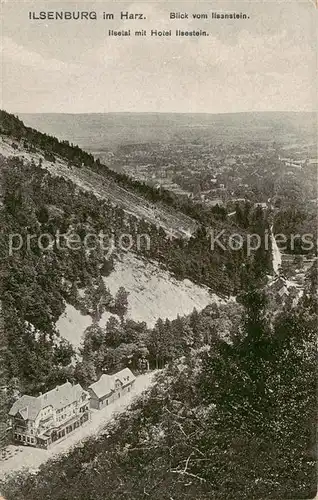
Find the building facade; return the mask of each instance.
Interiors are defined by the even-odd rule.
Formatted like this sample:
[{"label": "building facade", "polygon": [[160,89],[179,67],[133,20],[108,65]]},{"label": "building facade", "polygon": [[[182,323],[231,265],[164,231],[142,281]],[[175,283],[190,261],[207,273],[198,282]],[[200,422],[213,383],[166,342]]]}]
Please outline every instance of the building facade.
[{"label": "building facade", "polygon": [[90,416],[89,401],[89,393],[82,388],[79,384],[73,385],[69,382],[36,397],[24,395],[14,403],[9,412],[10,423],[12,431],[12,438],[15,443],[38,447],[45,448],[62,439],[89,420]]},{"label": "building facade", "polygon": [[89,386],[88,390],[90,397],[90,407],[99,410],[107,406],[124,395],[132,391],[135,381],[135,377],[129,368],[126,368],[113,375],[103,374],[98,381]]}]

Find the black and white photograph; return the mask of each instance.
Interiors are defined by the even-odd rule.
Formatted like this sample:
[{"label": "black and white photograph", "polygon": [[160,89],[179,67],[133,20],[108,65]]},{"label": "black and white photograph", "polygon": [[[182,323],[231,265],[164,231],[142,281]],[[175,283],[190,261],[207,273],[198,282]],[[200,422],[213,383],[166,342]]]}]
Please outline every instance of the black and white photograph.
[{"label": "black and white photograph", "polygon": [[317,498],[317,339],[318,327],[317,246],[317,106],[318,99],[317,0],[104,0],[1,0],[0,171],[0,500],[307,500]]}]

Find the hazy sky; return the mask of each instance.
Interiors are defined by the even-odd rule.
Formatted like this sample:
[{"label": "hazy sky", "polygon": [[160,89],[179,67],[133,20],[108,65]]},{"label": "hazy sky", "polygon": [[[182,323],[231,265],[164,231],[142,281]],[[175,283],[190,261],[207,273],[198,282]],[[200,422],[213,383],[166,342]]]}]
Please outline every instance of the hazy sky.
[{"label": "hazy sky", "polygon": [[[317,11],[312,0],[257,1],[247,2],[236,1],[191,2],[158,1],[112,2],[64,2],[36,1],[32,3],[20,1],[2,0],[2,67],[3,71],[1,107],[12,112],[66,112],[70,113],[122,111],[207,112],[214,113],[244,111],[315,111],[317,76],[316,41]],[[208,37],[192,38],[108,37],[108,29],[152,30],[201,29],[210,32]],[[37,21],[28,19],[28,11],[96,11],[100,18],[103,11],[115,14],[115,21],[94,20],[74,21],[49,20]],[[189,14],[219,12],[232,11],[246,13],[251,18],[246,20],[191,20]],[[148,19],[135,21],[120,21],[119,16],[120,11],[143,13]],[[169,12],[188,12],[189,20],[170,21]]]}]

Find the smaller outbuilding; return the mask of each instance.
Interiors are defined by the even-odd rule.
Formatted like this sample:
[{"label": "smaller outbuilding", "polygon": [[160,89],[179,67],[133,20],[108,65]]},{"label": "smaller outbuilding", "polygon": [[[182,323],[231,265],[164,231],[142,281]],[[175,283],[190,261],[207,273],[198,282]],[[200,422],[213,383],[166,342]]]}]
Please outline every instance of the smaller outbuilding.
[{"label": "smaller outbuilding", "polygon": [[125,368],[114,375],[103,374],[99,380],[89,386],[88,390],[90,397],[90,407],[99,410],[107,406],[125,394],[131,391],[136,378],[129,368]]}]

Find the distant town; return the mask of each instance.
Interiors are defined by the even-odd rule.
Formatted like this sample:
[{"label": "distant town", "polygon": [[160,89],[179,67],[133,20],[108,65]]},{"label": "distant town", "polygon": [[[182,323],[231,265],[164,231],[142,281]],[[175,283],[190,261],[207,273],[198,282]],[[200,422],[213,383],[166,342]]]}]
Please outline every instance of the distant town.
[{"label": "distant town", "polygon": [[[115,170],[126,174],[136,180],[149,184],[159,190],[163,189],[168,190],[181,197],[189,198],[197,202],[210,206],[220,205],[232,207],[233,203],[249,200],[259,203],[267,203],[270,197],[274,206],[280,195],[279,191],[273,196],[273,179],[287,177],[291,180],[297,180],[305,172],[309,179],[315,179],[318,162],[314,145],[296,145],[288,149],[274,144],[265,144],[256,143],[237,145],[220,144],[216,146],[206,142],[199,141],[182,143],[146,143],[121,146],[114,152],[93,151],[95,156]],[[318,199],[314,196],[314,181],[311,203],[316,204]]]}]

